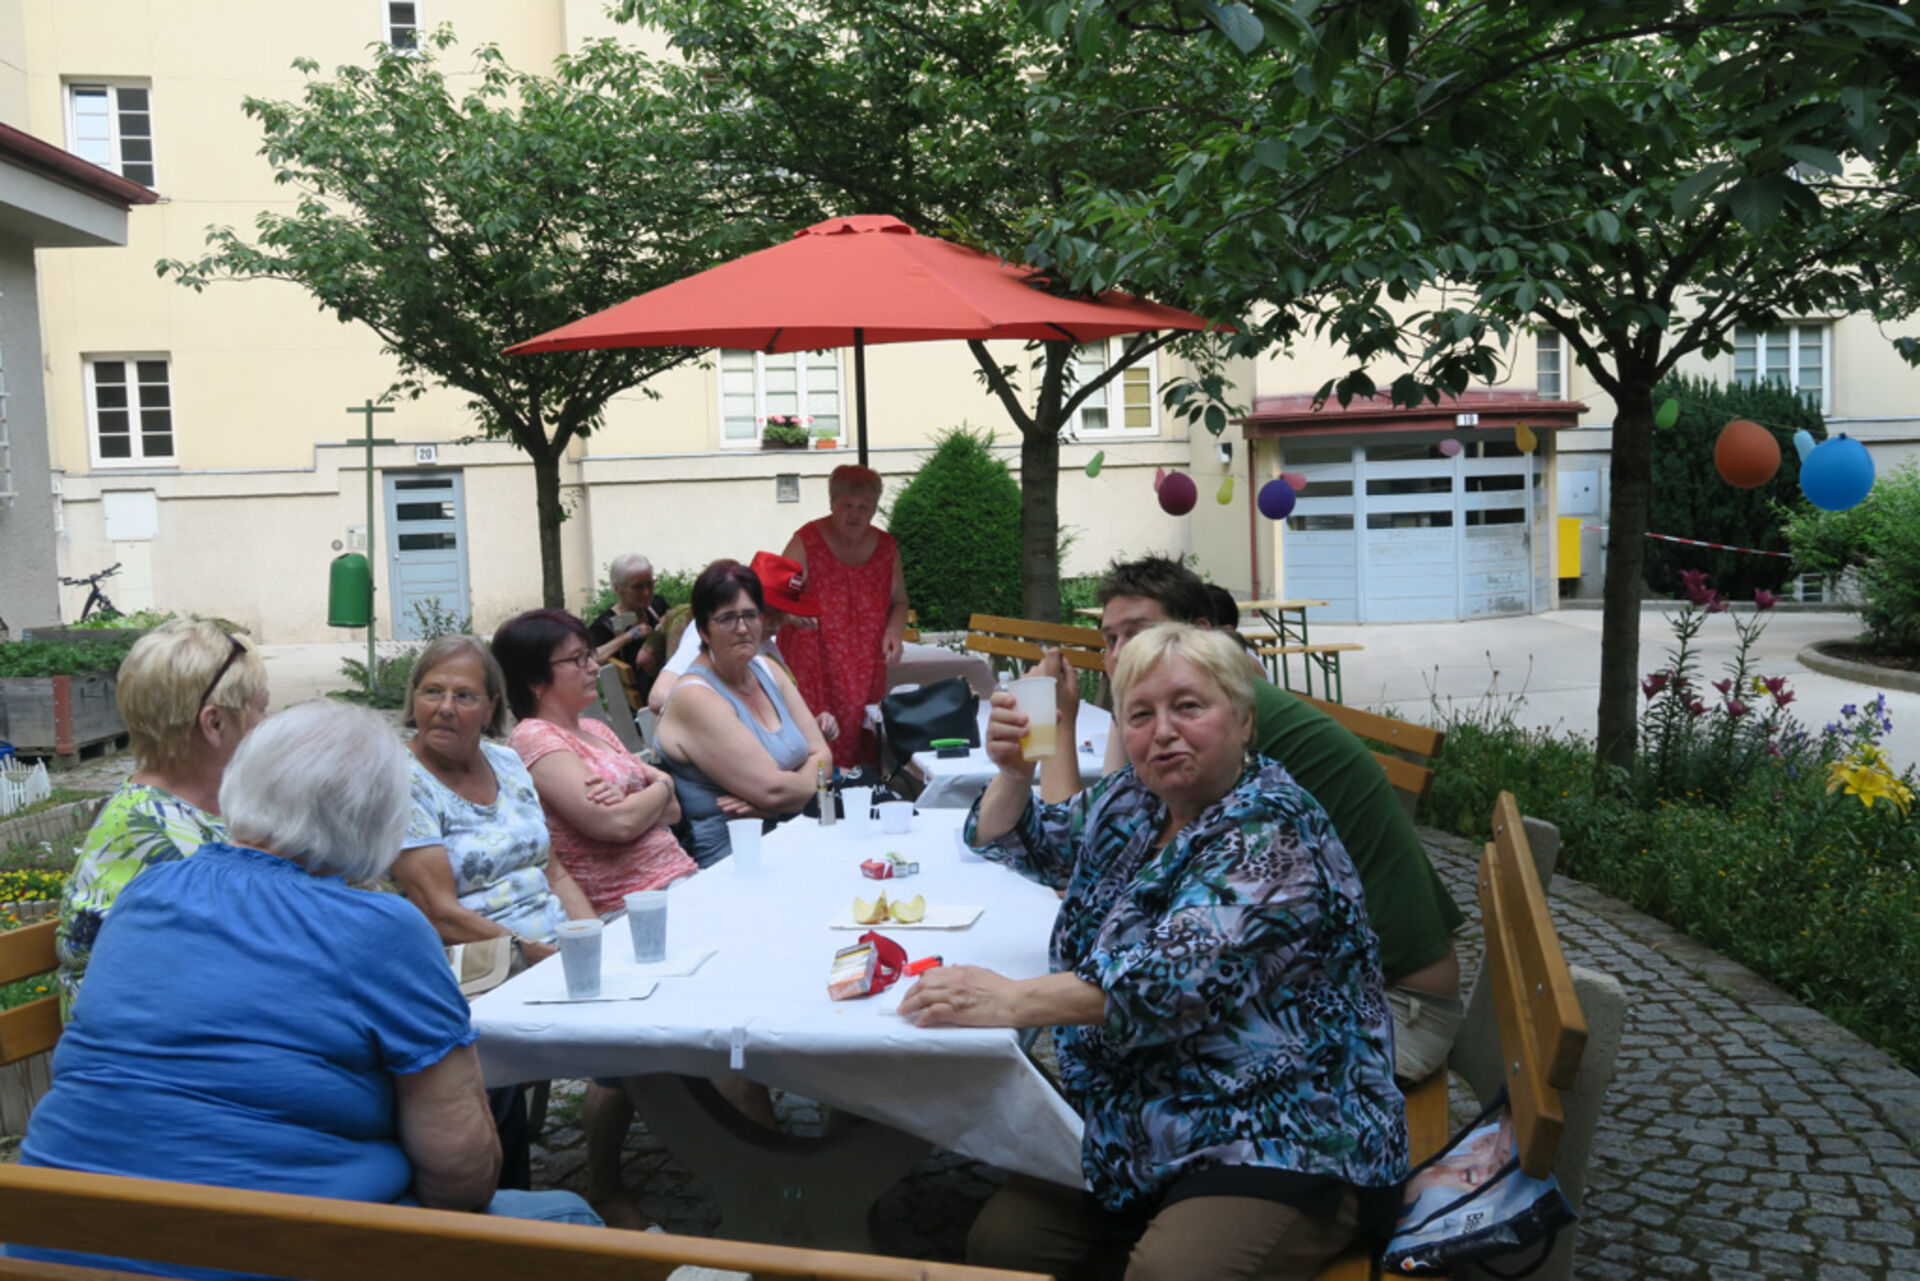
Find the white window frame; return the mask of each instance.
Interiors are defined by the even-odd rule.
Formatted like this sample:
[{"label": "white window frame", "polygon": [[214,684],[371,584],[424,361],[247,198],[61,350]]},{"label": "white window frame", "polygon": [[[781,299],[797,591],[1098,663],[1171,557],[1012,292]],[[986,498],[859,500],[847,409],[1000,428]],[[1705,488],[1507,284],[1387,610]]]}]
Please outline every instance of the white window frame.
[{"label": "white window frame", "polygon": [[[1730,385],[1751,385],[1766,380],[1806,396],[1808,389],[1802,385],[1803,375],[1809,366],[1805,363],[1807,330],[1817,331],[1819,345],[1818,362],[1811,367],[1818,369],[1819,383],[1816,405],[1823,415],[1831,412],[1832,390],[1832,325],[1824,320],[1788,320],[1773,329],[1735,328]],[[1767,373],[1771,356],[1782,343],[1786,347],[1785,380]],[[1742,363],[1750,366],[1743,376]],[[1752,355],[1743,362],[1743,356],[1750,351]]]},{"label": "white window frame", "polygon": [[[163,352],[139,353],[105,353],[89,354],[83,357],[83,377],[89,449],[93,464],[99,468],[135,468],[178,467],[179,423],[174,397],[170,354]],[[104,456],[101,446],[101,414],[97,365],[119,361],[127,366],[127,406],[130,452],[127,457]],[[144,362],[158,362],[165,366],[168,431],[172,446],[172,453],[148,456],[145,431],[141,429],[139,388],[145,384],[140,383],[138,365]]]},{"label": "white window frame", "polygon": [[[1090,440],[1155,437],[1160,434],[1159,352],[1155,352],[1128,366],[1120,374],[1077,406],[1069,417],[1067,429],[1073,439]],[[1074,352],[1078,378],[1066,393],[1070,396],[1124,354],[1127,336],[1104,339],[1083,345]],[[1146,424],[1129,426],[1124,421],[1127,409],[1140,407],[1137,396],[1144,387]],[[1091,360],[1082,353],[1096,353]],[[1136,398],[1129,404],[1128,395],[1133,394]]]},{"label": "white window frame", "polygon": [[[413,53],[419,50],[424,27],[423,0],[380,0],[382,41],[397,52]],[[411,24],[398,23],[395,19],[394,10],[396,3],[407,3],[414,10]],[[409,32],[409,41],[404,44],[394,38],[398,31]]]},{"label": "white window frame", "polygon": [[[154,128],[153,91],[150,81],[98,79],[69,81],[64,88],[68,150],[94,164],[147,187],[157,189],[157,139]],[[125,133],[126,116],[145,114],[148,133],[144,135]],[[120,97],[129,90],[147,95],[145,111],[123,105]],[[127,158],[125,152],[143,141],[150,156],[145,160]],[[81,99],[97,96],[104,101],[104,111],[83,110]],[[105,138],[93,136],[102,121],[105,128]]]},{"label": "white window frame", "polygon": [[1567,399],[1567,346],[1559,332],[1549,329],[1536,331],[1535,388],[1537,394],[1544,399],[1558,401]]},{"label": "white window frame", "polygon": [[[722,449],[759,449],[767,418],[773,414],[797,414],[815,439],[826,437],[845,439],[850,433],[846,387],[840,349],[771,354],[755,350],[722,349],[715,360],[718,411],[717,438]],[[797,386],[794,393],[769,392],[769,365],[779,372],[783,365],[793,368]],[[746,396],[751,395],[752,435],[728,435],[730,424],[742,424],[747,416],[738,412]],[[740,384],[748,371],[739,367],[743,356],[752,356],[751,393]],[[798,402],[793,408],[771,402],[785,400],[789,394]]]}]

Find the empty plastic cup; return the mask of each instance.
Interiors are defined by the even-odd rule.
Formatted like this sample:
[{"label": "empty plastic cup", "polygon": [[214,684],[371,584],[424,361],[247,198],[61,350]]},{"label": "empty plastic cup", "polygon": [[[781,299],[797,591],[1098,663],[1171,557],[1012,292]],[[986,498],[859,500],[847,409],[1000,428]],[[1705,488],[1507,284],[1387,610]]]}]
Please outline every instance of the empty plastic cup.
[{"label": "empty plastic cup", "polygon": [[570,920],[560,925],[558,932],[558,944],[564,971],[567,995],[575,999],[599,996],[601,982],[603,925],[598,919],[587,920]]},{"label": "empty plastic cup", "polygon": [[646,964],[664,962],[666,950],[668,894],[663,890],[630,893],[624,897],[633,943],[634,958],[637,963]]},{"label": "empty plastic cup", "polygon": [[760,871],[760,865],[762,820],[754,818],[728,820],[727,824],[732,852],[730,860],[734,873],[742,875],[755,875]]},{"label": "empty plastic cup", "polygon": [[864,836],[871,832],[871,814],[874,788],[844,788],[841,793],[843,811],[842,818],[848,825],[849,835]]},{"label": "empty plastic cup", "polygon": [[890,835],[903,835],[910,832],[914,808],[913,803],[909,801],[888,801],[878,805],[882,833]]}]

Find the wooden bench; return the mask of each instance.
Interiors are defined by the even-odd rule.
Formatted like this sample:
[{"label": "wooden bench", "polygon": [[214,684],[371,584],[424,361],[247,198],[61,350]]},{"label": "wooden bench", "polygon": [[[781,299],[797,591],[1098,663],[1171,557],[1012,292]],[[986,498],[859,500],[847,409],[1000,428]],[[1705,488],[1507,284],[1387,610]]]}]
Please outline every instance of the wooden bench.
[{"label": "wooden bench", "polygon": [[989,655],[990,664],[997,659],[1018,659],[1029,664],[1040,660],[1045,648],[1060,647],[1069,664],[1077,669],[1098,672],[1104,670],[1104,639],[1098,629],[1058,623],[975,614],[970,619],[966,645],[967,650]]},{"label": "wooden bench", "polygon": [[[1523,1169],[1539,1178],[1552,1172],[1577,1213],[1583,1200],[1588,1160],[1624,1024],[1625,997],[1616,979],[1566,963],[1545,899],[1559,842],[1552,828],[1539,824],[1540,849],[1535,849],[1512,793],[1501,793],[1495,805],[1492,841],[1485,846],[1477,878],[1485,950],[1448,1068],[1464,1080],[1482,1106],[1507,1089]],[[1447,1074],[1440,1071],[1408,1092],[1409,1151],[1415,1165],[1443,1147],[1450,1133]],[[1358,1246],[1319,1274],[1322,1281],[1363,1281],[1381,1276],[1377,1255]],[[1571,1277],[1577,1229],[1565,1228],[1535,1276],[1551,1281]],[[1538,1247],[1492,1263],[1504,1272],[1531,1261]]]},{"label": "wooden bench", "polygon": [[1256,644],[1251,652],[1261,659],[1276,683],[1291,690],[1291,657],[1300,657],[1303,661],[1303,684],[1305,692],[1311,696],[1314,687],[1313,672],[1317,668],[1321,675],[1321,692],[1337,703],[1344,701],[1344,689],[1341,657],[1344,653],[1364,650],[1364,645],[1357,642],[1325,642],[1315,643]]},{"label": "wooden bench", "polygon": [[1361,739],[1385,745],[1389,751],[1373,749],[1373,754],[1399,795],[1409,817],[1413,817],[1418,804],[1432,788],[1434,777],[1432,762],[1440,755],[1446,736],[1445,732],[1406,721],[1297,693],[1294,697],[1323,712]]},{"label": "wooden bench", "polygon": [[[769,1277],[835,1278],[850,1281],[979,1281],[1027,1274],[837,1252],[526,1221],[469,1214],[0,1164],[0,1242],[149,1260],[338,1281],[364,1281],[364,1277],[406,1276],[417,1281],[522,1281],[531,1276],[633,1280],[665,1277],[676,1267],[690,1264]],[[0,1013],[0,1065],[53,1049],[63,1029],[56,995]],[[55,920],[0,933],[0,983],[39,976],[55,969]],[[132,1274],[0,1259],[0,1277],[119,1278]]]}]

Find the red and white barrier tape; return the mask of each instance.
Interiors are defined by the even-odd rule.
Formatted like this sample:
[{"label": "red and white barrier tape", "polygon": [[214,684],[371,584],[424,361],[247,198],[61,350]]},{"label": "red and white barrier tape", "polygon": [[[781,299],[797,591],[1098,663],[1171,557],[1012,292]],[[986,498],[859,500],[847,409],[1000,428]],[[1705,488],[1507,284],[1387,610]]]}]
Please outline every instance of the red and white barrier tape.
[{"label": "red and white barrier tape", "polygon": [[[1701,540],[1691,539],[1651,532],[1644,534],[1648,538],[1684,545],[1792,559],[1792,553],[1736,546]],[[1604,532],[1610,527],[1591,525],[1582,525],[1581,529]]]}]

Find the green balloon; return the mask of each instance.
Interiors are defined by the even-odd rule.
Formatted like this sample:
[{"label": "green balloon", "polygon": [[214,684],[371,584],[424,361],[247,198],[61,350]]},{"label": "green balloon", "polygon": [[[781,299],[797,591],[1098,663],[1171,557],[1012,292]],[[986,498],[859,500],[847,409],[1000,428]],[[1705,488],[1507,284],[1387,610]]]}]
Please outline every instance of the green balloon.
[{"label": "green balloon", "polygon": [[1085,467],[1085,473],[1090,478],[1096,478],[1101,470],[1104,460],[1104,451],[1098,451],[1088,462]]},{"label": "green balloon", "polygon": [[1656,427],[1663,430],[1670,429],[1677,423],[1680,411],[1680,402],[1674,398],[1669,398],[1661,404],[1656,413],[1654,421]]}]

